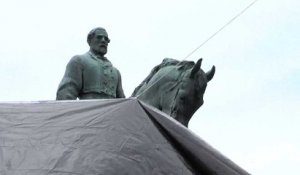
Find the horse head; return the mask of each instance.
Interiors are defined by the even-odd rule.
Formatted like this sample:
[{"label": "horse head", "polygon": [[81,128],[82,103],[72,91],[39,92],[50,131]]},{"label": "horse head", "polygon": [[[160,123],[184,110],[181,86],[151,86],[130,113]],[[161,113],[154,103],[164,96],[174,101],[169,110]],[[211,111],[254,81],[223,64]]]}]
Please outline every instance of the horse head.
[{"label": "horse head", "polygon": [[209,72],[204,72],[201,68],[202,59],[199,59],[196,64],[190,61],[179,61],[172,59],[164,59],[163,63],[153,68],[151,72],[147,77],[135,90],[132,96],[135,96],[139,99],[153,106],[166,113],[187,127],[188,123],[192,116],[196,111],[203,103],[203,98],[206,87],[208,82],[213,78],[215,71],[214,65]]},{"label": "horse head", "polygon": [[191,68],[186,71],[182,77],[180,85],[175,96],[175,100],[173,102],[171,109],[171,113],[170,115],[187,127],[189,121],[193,115],[196,111],[196,110],[200,108],[204,102],[203,98],[206,88],[207,84],[213,77],[215,73],[215,66],[212,67],[210,71],[206,72],[204,72],[201,68],[202,59],[199,59],[195,65]]}]

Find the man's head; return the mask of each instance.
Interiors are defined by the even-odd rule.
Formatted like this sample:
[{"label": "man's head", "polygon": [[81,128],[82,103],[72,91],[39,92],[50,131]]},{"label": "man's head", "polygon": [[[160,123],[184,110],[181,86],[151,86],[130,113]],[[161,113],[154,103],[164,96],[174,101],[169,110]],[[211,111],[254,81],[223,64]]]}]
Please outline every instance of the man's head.
[{"label": "man's head", "polygon": [[97,55],[104,56],[107,52],[107,47],[110,40],[106,31],[104,28],[99,27],[90,31],[87,37],[87,41],[90,47],[90,49],[93,53]]}]

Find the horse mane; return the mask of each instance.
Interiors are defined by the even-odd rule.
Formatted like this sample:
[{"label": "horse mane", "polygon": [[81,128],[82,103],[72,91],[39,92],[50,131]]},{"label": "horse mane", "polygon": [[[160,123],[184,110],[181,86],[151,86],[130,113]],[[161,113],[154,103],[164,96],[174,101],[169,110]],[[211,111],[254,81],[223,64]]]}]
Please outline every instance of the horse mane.
[{"label": "horse mane", "polygon": [[181,61],[171,58],[167,58],[163,59],[162,63],[161,63],[153,68],[150,73],[142,82],[138,87],[137,86],[131,96],[136,96],[141,87],[148,83],[152,78],[160,69],[170,66],[178,66],[178,71],[184,72],[185,71],[189,69],[195,65],[196,64],[192,61],[184,61],[186,60]]}]

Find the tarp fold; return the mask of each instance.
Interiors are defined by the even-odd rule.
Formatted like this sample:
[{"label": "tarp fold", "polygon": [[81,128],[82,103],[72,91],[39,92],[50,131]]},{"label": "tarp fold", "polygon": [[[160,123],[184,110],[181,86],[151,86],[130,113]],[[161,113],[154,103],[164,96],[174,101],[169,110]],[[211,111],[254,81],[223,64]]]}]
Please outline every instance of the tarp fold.
[{"label": "tarp fold", "polygon": [[128,99],[95,100],[81,101],[58,101],[36,102],[6,103],[0,103],[0,175],[98,175],[102,174],[109,175],[127,174],[132,175],[138,175],[143,174],[147,175],[172,174],[178,175],[201,174],[249,174],[227,159],[193,133],[165,114],[133,98]]}]

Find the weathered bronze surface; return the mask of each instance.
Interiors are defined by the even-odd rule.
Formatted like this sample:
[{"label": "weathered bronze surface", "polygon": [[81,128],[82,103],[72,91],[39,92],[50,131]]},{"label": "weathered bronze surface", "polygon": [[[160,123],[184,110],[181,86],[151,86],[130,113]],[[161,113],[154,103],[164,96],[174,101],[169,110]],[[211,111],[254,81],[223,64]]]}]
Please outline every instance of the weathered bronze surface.
[{"label": "weathered bronze surface", "polygon": [[81,55],[77,55],[72,58],[67,65],[65,73],[59,85],[57,92],[56,99],[59,100],[74,100],[78,98],[81,99],[97,99],[120,98],[124,98],[125,96],[122,87],[121,75],[117,68],[115,68],[109,60],[104,56],[107,52],[108,42],[109,44],[110,40],[106,31],[104,28],[99,27],[90,31],[87,38],[87,41],[91,49],[86,53]]},{"label": "weathered bronze surface", "polygon": [[203,103],[203,96],[208,82],[213,78],[215,71],[215,67],[213,66],[210,71],[206,73],[201,69],[201,65],[202,59],[199,59],[196,64],[191,61],[180,61],[173,59],[166,58],[168,59],[164,59],[162,63],[153,68],[151,72],[146,78],[135,90],[132,95],[132,96],[137,98],[151,105],[168,114],[187,127],[188,123],[192,116],[196,111]]}]

